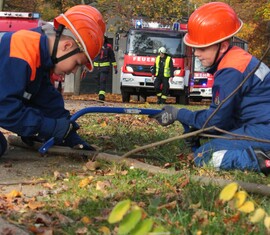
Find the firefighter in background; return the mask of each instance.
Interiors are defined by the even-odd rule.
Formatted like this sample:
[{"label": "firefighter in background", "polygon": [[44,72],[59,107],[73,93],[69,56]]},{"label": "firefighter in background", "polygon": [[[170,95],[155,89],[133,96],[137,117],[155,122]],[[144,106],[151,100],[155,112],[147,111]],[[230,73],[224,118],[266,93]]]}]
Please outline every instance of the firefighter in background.
[{"label": "firefighter in background", "polygon": [[173,62],[171,57],[166,53],[166,48],[162,47],[157,51],[161,54],[156,57],[155,63],[152,70],[151,69],[152,75],[152,80],[154,80],[154,87],[156,92],[157,98],[157,103],[160,104],[165,104],[166,102],[167,97],[169,93],[169,89],[170,87],[169,82],[172,82],[174,74]]},{"label": "firefighter in background", "polygon": [[[0,67],[0,127],[15,133],[19,135],[26,144],[33,145],[35,141],[45,142],[54,136],[55,143],[60,145],[88,150],[96,150],[77,134],[78,125],[70,120],[70,112],[65,109],[63,97],[55,88],[50,80],[50,75],[53,73],[59,76],[65,76],[66,74],[75,73],[81,66],[85,66],[88,70],[93,71],[93,65],[92,61],[99,53],[103,44],[105,29],[105,23],[101,14],[96,8],[86,5],[76,5],[54,19],[54,26],[50,24],[46,24],[40,27],[30,30],[21,30],[2,34],[0,38],[0,56],[1,60]],[[7,142],[3,134],[0,131],[0,156],[3,155],[7,147]]]},{"label": "firefighter in background", "polygon": [[108,39],[105,35],[104,39],[104,43],[101,50],[99,54],[94,60],[94,66],[93,77],[97,82],[99,100],[105,101],[106,87],[107,80],[109,79],[112,65],[113,66],[115,74],[118,74],[117,65],[114,52],[112,48],[112,45],[108,43]]},{"label": "firefighter in background", "polygon": [[[183,124],[185,128],[198,129],[205,127],[215,126],[224,130],[229,131],[233,134],[265,140],[270,140],[270,71],[269,67],[247,52],[239,47],[230,45],[233,35],[239,32],[242,27],[243,23],[238,17],[233,9],[228,5],[222,2],[210,2],[196,9],[191,15],[188,22],[188,31],[184,38],[184,43],[194,49],[194,55],[201,61],[203,66],[207,68],[209,73],[214,74],[213,95],[211,104],[208,109],[197,111],[192,111],[184,108],[178,109],[172,106],[165,106],[163,111],[155,117],[161,125],[166,126],[177,120]],[[194,161],[197,166],[201,167],[207,164],[217,169],[230,170],[234,169],[255,171],[264,173],[266,175],[270,175],[270,143],[245,139],[233,139],[233,136],[229,134],[224,135],[226,139],[216,138],[211,140],[201,146],[197,144],[197,138],[188,139],[189,144],[195,147],[194,157]],[[243,83],[244,78],[248,79]],[[249,73],[255,69],[254,73]],[[216,115],[212,115],[214,111]]]}]

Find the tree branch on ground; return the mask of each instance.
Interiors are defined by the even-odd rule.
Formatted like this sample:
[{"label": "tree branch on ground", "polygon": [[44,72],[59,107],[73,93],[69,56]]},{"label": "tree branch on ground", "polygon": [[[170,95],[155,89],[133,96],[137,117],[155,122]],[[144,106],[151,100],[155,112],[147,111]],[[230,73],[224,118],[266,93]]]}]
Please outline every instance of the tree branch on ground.
[{"label": "tree branch on ground", "polygon": [[[64,147],[54,146],[48,150],[48,154],[57,155],[65,154],[65,155],[74,157],[83,156],[93,157],[95,155],[95,159],[100,160],[104,160],[110,162],[122,163],[131,168],[135,168],[143,170],[150,173],[157,174],[177,175],[175,174],[184,175],[188,172],[180,171],[176,171],[172,169],[165,169],[155,166],[144,163],[134,159],[126,158],[121,157],[121,156],[103,153],[98,153],[96,156],[94,152],[83,150],[75,150],[70,148]],[[266,196],[270,196],[270,187],[265,185],[258,184],[239,181],[236,181],[243,189],[250,193],[254,193],[259,194]],[[222,187],[232,182],[231,180],[226,180],[222,179],[199,176],[189,175],[190,180],[196,182],[206,185],[210,185],[212,184],[217,186]],[[31,149],[23,142],[22,142],[20,137],[12,135],[8,136],[9,144],[15,146]],[[31,150],[38,150],[42,145],[42,143],[35,143]],[[203,130],[196,131],[201,133]],[[188,133],[190,137],[192,133]]]}]

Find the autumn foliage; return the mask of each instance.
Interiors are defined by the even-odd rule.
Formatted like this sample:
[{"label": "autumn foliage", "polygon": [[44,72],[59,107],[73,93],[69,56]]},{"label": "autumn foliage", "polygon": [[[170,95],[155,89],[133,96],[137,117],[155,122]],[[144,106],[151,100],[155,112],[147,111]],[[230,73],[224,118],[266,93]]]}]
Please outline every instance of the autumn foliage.
[{"label": "autumn foliage", "polygon": [[[176,0],[165,1],[163,0],[117,0],[113,1],[109,0],[99,0],[95,1],[87,0],[56,0],[26,0],[22,1],[18,0],[4,0],[4,10],[21,11],[37,11],[41,13],[44,20],[52,21],[55,16],[71,7],[78,4],[90,4],[98,8],[102,13],[106,21],[113,20],[114,23],[107,29],[114,32],[120,28],[124,28],[129,25],[131,16],[133,17],[141,17],[156,21],[164,21],[169,23],[189,16],[196,8],[209,1],[203,0],[188,0],[190,1]],[[270,28],[270,2],[266,0],[250,1],[228,0],[223,2],[226,2],[230,4],[235,10],[244,23],[244,26],[241,32],[237,35],[245,40],[249,43],[249,51],[256,56],[260,58],[263,54],[269,44]],[[263,60],[268,64],[270,64],[270,54]]]}]

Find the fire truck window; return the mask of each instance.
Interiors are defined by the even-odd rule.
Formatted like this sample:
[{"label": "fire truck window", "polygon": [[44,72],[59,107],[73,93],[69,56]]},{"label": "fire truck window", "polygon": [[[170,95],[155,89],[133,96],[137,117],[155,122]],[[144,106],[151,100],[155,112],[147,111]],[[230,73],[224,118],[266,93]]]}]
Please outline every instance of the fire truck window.
[{"label": "fire truck window", "polygon": [[169,54],[174,57],[181,57],[184,53],[184,46],[182,38],[183,40],[183,35],[179,34],[171,36],[165,33],[158,33],[154,32],[152,33],[134,30],[134,31],[130,33],[128,41],[127,52],[131,54],[142,55],[156,55],[160,47],[165,47],[167,50],[168,54]]},{"label": "fire truck window", "polygon": [[200,61],[196,56],[195,58],[194,71],[198,71],[205,72],[207,69],[204,67],[202,65]]}]

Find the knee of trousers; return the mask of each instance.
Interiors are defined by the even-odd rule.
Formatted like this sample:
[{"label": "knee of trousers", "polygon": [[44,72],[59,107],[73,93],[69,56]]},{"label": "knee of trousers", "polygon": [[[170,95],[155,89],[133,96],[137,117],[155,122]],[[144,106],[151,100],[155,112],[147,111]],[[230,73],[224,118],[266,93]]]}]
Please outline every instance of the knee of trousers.
[{"label": "knee of trousers", "polygon": [[212,150],[207,146],[209,145],[203,145],[197,148],[192,149],[192,150],[194,153],[194,163],[197,167],[201,167],[208,163],[210,160],[212,156]]},{"label": "knee of trousers", "polygon": [[7,148],[7,141],[2,132],[0,132],[0,156],[2,156],[5,152]]}]

